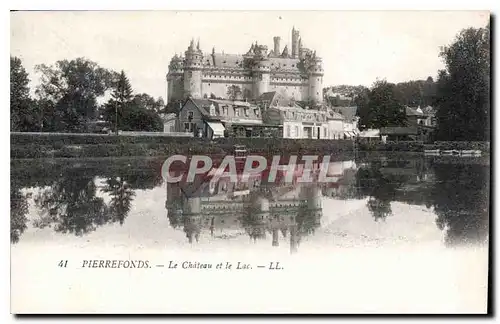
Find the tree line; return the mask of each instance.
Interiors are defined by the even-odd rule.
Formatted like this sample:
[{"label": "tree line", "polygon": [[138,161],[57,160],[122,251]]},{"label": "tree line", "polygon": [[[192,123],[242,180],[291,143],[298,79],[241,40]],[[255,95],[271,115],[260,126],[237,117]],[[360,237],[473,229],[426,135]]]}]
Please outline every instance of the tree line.
[{"label": "tree line", "polygon": [[94,129],[92,121],[105,121],[112,130],[139,131],[160,131],[164,128],[160,114],[164,112],[165,105],[161,97],[156,99],[145,93],[134,93],[129,80],[124,71],[117,72],[101,67],[96,63],[84,58],[57,61],[54,65],[36,65],[35,70],[40,76],[40,83],[34,90],[34,96],[30,95],[29,76],[22,64],[21,58],[10,56],[10,69],[11,91],[10,95],[11,131],[32,132],[89,132]]},{"label": "tree line", "polygon": [[325,88],[324,95],[327,102],[330,106],[358,106],[359,129],[405,126],[407,125],[405,106],[414,107],[423,107],[431,106],[435,109],[437,122],[436,139],[444,141],[490,141],[490,24],[484,28],[468,28],[461,31],[456,37],[452,44],[441,48],[440,55],[445,64],[445,69],[439,71],[437,81],[430,77],[425,80],[417,80],[399,83],[391,83],[385,80],[377,80],[371,87],[343,85]]}]

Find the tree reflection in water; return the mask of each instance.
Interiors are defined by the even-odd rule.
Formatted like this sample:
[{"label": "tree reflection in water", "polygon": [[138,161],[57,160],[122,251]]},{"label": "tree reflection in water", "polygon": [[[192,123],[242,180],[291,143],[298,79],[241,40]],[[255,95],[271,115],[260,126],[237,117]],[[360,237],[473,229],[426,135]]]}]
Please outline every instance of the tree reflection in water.
[{"label": "tree reflection in water", "polygon": [[472,164],[465,165],[456,164],[452,165],[435,165],[436,180],[432,193],[433,205],[438,216],[436,222],[437,226],[441,229],[447,229],[446,240],[447,245],[455,245],[486,242],[488,238],[489,218],[489,167],[484,165]]},{"label": "tree reflection in water", "polygon": [[27,223],[28,219],[26,216],[28,212],[28,207],[27,195],[23,194],[20,189],[17,185],[11,182],[10,195],[10,235],[11,243],[17,243],[21,235],[23,234],[27,227]]},{"label": "tree reflection in water", "polygon": [[131,188],[129,184],[121,177],[115,178],[108,178],[105,183],[105,185],[102,189],[102,191],[107,193],[111,196],[111,201],[108,206],[111,214],[111,222],[118,222],[122,225],[131,208],[131,204],[134,197],[135,193]]},{"label": "tree reflection in water", "polygon": [[97,188],[93,177],[79,177],[72,175],[66,175],[57,180],[47,189],[39,193],[35,198],[35,203],[41,212],[40,218],[34,222],[34,226],[40,228],[50,227],[54,226],[55,231],[65,233],[70,233],[80,236],[95,230],[98,226],[106,224],[110,219],[110,208],[107,206],[102,198],[96,197]]},{"label": "tree reflection in water", "polygon": [[396,190],[404,183],[404,179],[399,175],[389,174],[384,174],[381,170],[382,167],[380,163],[373,163],[368,167],[359,169],[356,176],[359,187],[361,197],[369,197],[367,204],[369,210],[376,221],[385,219],[392,214],[391,202],[395,200]]}]

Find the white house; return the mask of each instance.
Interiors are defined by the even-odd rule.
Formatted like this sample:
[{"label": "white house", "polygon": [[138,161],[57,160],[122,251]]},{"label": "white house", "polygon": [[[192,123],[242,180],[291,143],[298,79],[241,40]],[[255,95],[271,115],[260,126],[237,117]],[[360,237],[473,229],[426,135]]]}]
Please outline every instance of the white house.
[{"label": "white house", "polygon": [[349,138],[349,139],[357,137],[359,133],[358,122],[359,118],[360,117],[356,116],[357,109],[356,105],[352,107],[334,107],[334,110],[339,111],[344,117],[343,127],[344,129],[344,138]]},{"label": "white house", "polygon": [[265,117],[267,122],[275,124],[278,123],[283,125],[283,138],[290,138],[299,139],[303,138],[318,139],[328,139],[329,137],[327,114],[326,112],[312,109],[305,109],[295,105],[291,107],[271,107],[267,108]]},{"label": "white house", "polygon": [[331,139],[343,139],[344,137],[344,117],[340,114],[336,112],[333,111],[329,111],[327,115],[328,125],[328,138]]},{"label": "white house", "polygon": [[177,118],[176,114],[172,113],[170,113],[163,116],[162,116],[164,128],[163,126],[163,132],[166,133],[171,133],[176,132],[178,131],[177,126]]}]

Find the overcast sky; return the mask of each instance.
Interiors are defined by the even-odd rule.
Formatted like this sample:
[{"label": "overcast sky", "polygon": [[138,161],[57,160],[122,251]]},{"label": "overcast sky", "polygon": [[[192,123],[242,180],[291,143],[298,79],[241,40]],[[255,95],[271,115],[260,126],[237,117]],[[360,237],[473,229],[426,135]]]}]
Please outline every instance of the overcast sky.
[{"label": "overcast sky", "polygon": [[273,47],[273,36],[281,36],[281,48],[291,43],[291,30],[293,26],[300,31],[303,45],[316,51],[323,59],[325,71],[324,86],[344,84],[369,86],[378,78],[394,82],[435,77],[444,64],[438,56],[440,47],[451,43],[461,29],[469,27],[485,27],[489,18],[489,12],[471,11],[331,11],[201,12],[135,11],[123,12],[17,12],[11,13],[11,55],[20,57],[32,80],[32,87],[38,82],[33,67],[41,63],[52,64],[58,60],[85,57],[96,62],[103,67],[127,72],[135,92],[165,97],[166,75],[170,58],[176,53],[185,52],[191,38],[199,39],[202,50],[210,53],[213,46],[217,52],[234,53],[246,53],[253,41]]}]

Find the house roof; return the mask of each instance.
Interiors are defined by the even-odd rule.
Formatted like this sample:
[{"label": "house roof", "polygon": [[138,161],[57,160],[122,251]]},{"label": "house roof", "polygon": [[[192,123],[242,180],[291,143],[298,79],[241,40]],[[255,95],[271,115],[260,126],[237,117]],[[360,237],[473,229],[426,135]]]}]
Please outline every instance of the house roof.
[{"label": "house roof", "polygon": [[417,108],[408,107],[407,105],[406,110],[406,115],[409,116],[433,116],[435,113],[434,108],[430,106],[428,106],[422,109],[422,108],[419,107]]},{"label": "house roof", "polygon": [[187,102],[189,100],[193,102],[203,116],[210,116],[209,108],[211,104],[211,101],[207,99],[200,99],[188,98],[186,102],[183,106],[184,107]]},{"label": "house roof", "polygon": [[341,114],[331,110],[327,112],[327,117],[328,119],[339,120],[344,120],[344,116]]},{"label": "house roof", "polygon": [[380,130],[380,135],[416,135],[418,134],[417,129],[417,127],[382,127]]},{"label": "house roof", "polygon": [[265,101],[269,102],[269,106],[278,107],[276,106],[283,107],[299,107],[295,102],[294,100],[289,97],[285,91],[274,91],[270,92],[267,92],[262,94],[257,100],[258,101]]},{"label": "house roof", "polygon": [[334,107],[332,108],[340,112],[345,118],[345,120],[350,121],[356,120],[357,106],[352,106],[350,107]]},{"label": "house roof", "polygon": [[165,114],[162,119],[166,122],[167,121],[169,121],[177,118],[176,114],[174,113],[167,113],[169,114]]}]

